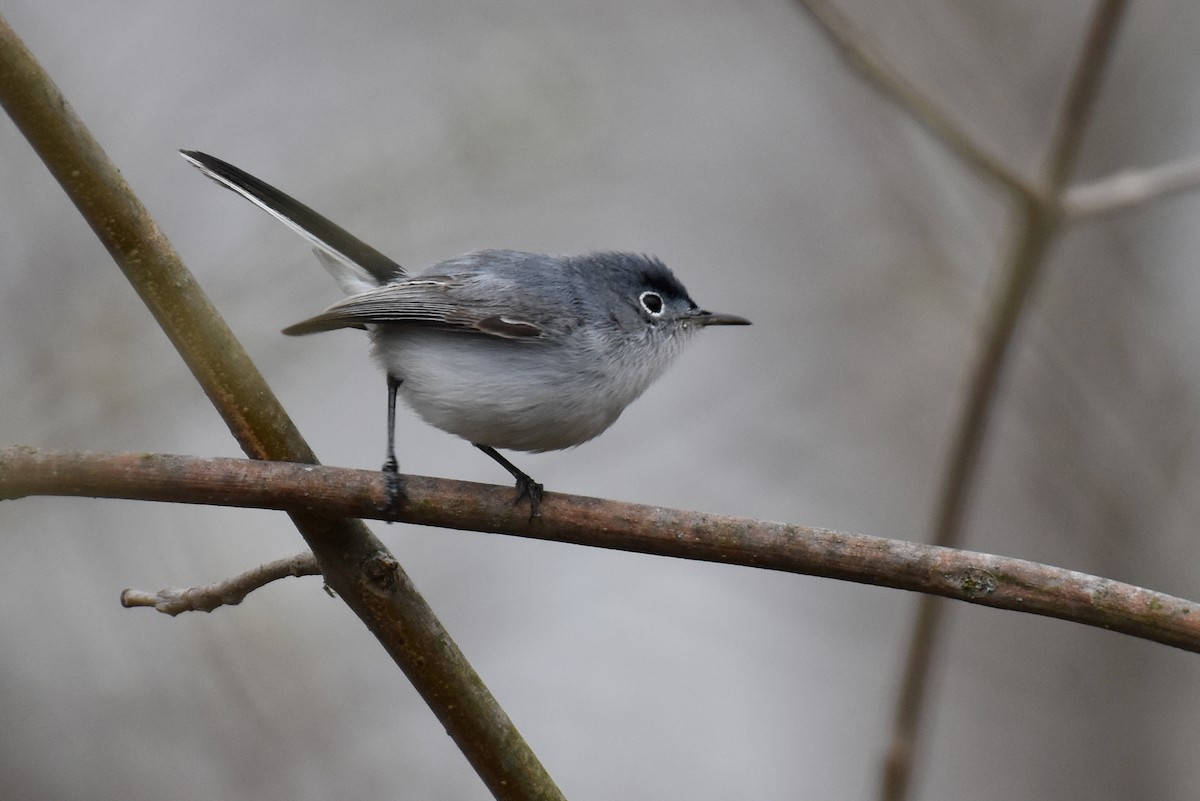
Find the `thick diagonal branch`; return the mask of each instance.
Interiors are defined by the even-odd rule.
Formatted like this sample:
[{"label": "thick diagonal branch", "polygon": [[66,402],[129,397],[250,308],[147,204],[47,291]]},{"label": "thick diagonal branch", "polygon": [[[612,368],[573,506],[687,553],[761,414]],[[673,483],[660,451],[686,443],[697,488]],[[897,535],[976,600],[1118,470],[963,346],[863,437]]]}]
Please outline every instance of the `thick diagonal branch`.
[{"label": "thick diagonal branch", "polygon": [[[148,307],[247,454],[255,458],[316,463],[316,458],[258,371],[138,198],[15,32],[0,17],[0,103],[37,152]],[[502,799],[562,798],[558,788],[396,561],[360,521],[319,517],[296,510],[291,517],[314,553],[329,586],[339,593],[402,669],[495,796]],[[369,574],[368,566],[390,565],[386,576]]]}]

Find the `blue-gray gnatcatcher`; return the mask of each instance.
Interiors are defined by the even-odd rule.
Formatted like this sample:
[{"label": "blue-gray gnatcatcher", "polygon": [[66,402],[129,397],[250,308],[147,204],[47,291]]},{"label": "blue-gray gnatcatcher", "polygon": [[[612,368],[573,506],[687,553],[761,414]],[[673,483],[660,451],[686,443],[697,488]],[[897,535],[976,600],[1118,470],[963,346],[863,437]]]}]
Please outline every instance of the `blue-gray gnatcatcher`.
[{"label": "blue-gray gnatcatcher", "polygon": [[318,315],[283,329],[285,334],[298,335],[344,328],[367,329],[388,378],[388,451],[383,470],[388,476],[389,505],[395,507],[402,495],[394,449],[394,414],[397,393],[428,423],[467,440],[502,465],[516,480],[518,499],[528,498],[535,517],[544,488],[498,453],[495,448],[539,452],[569,448],[598,436],[659,376],[692,333],[709,325],[748,325],[746,318],[701,310],[669,269],[655,258],[611,251],[578,256],[555,256],[504,250],[483,250],[445,261],[412,276],[395,262],[298,201],[224,161],[194,150],[180,153],[213,180],[250,200],[306,238],[347,296]]}]

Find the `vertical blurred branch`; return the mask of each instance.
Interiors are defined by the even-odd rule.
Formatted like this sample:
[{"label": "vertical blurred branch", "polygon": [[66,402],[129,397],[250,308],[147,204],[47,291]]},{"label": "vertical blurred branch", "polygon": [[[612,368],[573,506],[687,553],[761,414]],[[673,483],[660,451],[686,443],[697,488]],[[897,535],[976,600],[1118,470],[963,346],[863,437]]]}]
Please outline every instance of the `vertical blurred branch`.
[{"label": "vertical blurred branch", "polygon": [[[1046,261],[1047,254],[1061,227],[1065,186],[1076,161],[1086,127],[1127,4],[1125,0],[1099,0],[1092,15],[1072,77],[1058,111],[1035,196],[1021,197],[1012,247],[1004,268],[1004,281],[991,303],[985,337],[969,375],[966,396],[944,466],[941,489],[935,506],[932,543],[953,548],[960,544],[970,497],[977,482],[979,462],[1003,373],[1020,318]],[[918,601],[918,610],[903,671],[889,749],[885,757],[882,797],[888,801],[900,801],[908,796],[920,716],[929,687],[932,657],[941,628],[941,615],[945,605],[926,595]]]},{"label": "vertical blurred branch", "polygon": [[[315,457],[255,367],[181,261],[177,253],[42,68],[6,22],[0,16],[0,103],[57,179],[155,317],[248,455],[255,458],[316,464]],[[291,517],[311,548],[328,585],[340,594],[404,671],[495,796],[504,799],[561,799],[558,788],[390,553],[359,520],[326,518],[294,512]]]},{"label": "vertical blurred branch", "polygon": [[[1032,186],[1012,172],[954,124],[953,119],[878,54],[865,35],[824,0],[798,0],[863,75],[899,103],[968,163],[1012,190],[1017,205],[1012,240],[998,291],[990,302],[984,338],[969,371],[966,393],[945,461],[932,524],[932,543],[950,548],[959,544],[998,390],[1020,317],[1064,220],[1065,191],[1126,5],[1125,0],[1100,0],[1095,7],[1072,76],[1054,121],[1041,174]],[[902,677],[889,750],[885,758],[882,797],[891,801],[908,797],[919,719],[925,703],[943,604],[933,596],[923,596],[920,601]]]}]

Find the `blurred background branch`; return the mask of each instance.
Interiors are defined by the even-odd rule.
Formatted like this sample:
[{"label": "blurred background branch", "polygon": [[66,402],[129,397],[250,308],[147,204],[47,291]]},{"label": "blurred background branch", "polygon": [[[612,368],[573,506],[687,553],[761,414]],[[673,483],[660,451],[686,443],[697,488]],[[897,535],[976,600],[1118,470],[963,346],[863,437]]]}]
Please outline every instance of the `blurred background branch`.
[{"label": "blurred background branch", "polygon": [[[1017,208],[1010,254],[1003,262],[999,286],[985,315],[983,340],[968,373],[966,394],[945,462],[932,525],[932,543],[953,548],[961,542],[971,495],[978,481],[979,464],[1017,327],[1060,229],[1064,188],[1073,168],[1126,5],[1126,0],[1098,0],[1049,138],[1046,160],[1034,195],[1022,194],[1013,199]],[[881,798],[885,801],[902,801],[909,796],[920,723],[932,679],[933,656],[943,625],[940,619],[943,606],[927,595],[920,600],[900,682],[892,737],[885,755]]]},{"label": "blurred background branch", "polygon": [[796,0],[797,5],[813,19],[817,26],[837,48],[851,66],[884,95],[911,114],[913,118],[966,163],[987,177],[996,180],[1018,196],[1031,198],[1037,190],[967,131],[926,92],[910,80],[886,58],[875,42],[834,4],[825,0]]},{"label": "blurred background branch", "polygon": [[[1097,0],[1078,57],[1052,127],[1042,172],[1031,182],[1016,175],[886,59],[872,40],[831,4],[820,0],[799,0],[801,4],[865,79],[900,105],[969,164],[1010,189],[1016,209],[1009,256],[1004,260],[998,287],[985,314],[984,334],[977,354],[969,368],[965,395],[943,469],[941,489],[936,499],[931,542],[953,548],[961,541],[968,508],[1004,371],[1020,319],[1064,222],[1123,209],[1168,193],[1195,188],[1199,183],[1194,160],[1117,177],[1068,192],[1067,188],[1126,8],[1126,0]],[[918,745],[919,723],[927,704],[935,648],[942,627],[940,599],[926,595],[920,600],[899,688],[892,737],[885,756],[881,796],[886,801],[899,801],[908,797]]]},{"label": "blurred background branch", "polygon": [[1180,193],[1195,191],[1200,185],[1200,158],[1191,158],[1149,168],[1125,170],[1105,178],[1071,187],[1067,192],[1063,202],[1065,212],[1072,223],[1132,209],[1150,202]]}]

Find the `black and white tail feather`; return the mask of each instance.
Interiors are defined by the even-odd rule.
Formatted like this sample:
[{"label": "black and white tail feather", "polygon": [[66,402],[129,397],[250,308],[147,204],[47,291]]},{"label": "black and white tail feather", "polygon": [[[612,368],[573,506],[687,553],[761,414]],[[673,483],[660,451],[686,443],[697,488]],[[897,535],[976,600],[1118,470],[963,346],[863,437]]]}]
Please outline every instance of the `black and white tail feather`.
[{"label": "black and white tail feather", "polygon": [[181,155],[216,183],[235,192],[261,208],[304,238],[313,246],[320,261],[347,295],[358,294],[405,277],[406,273],[402,266],[306,205],[246,172],[216,157],[197,151],[181,150]]}]

